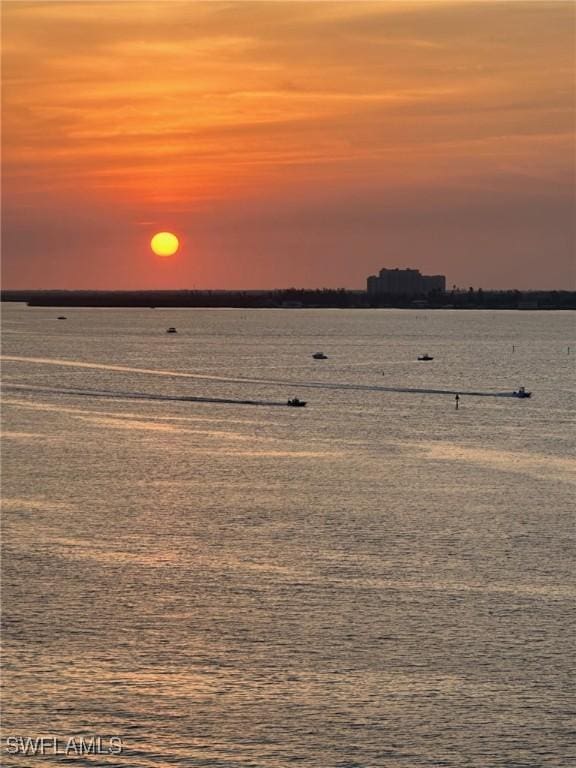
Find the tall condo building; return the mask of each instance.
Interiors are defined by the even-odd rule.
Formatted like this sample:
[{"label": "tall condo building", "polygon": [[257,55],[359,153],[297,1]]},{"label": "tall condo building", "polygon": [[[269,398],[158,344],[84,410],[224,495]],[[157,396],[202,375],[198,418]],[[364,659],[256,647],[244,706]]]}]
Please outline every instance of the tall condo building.
[{"label": "tall condo building", "polygon": [[435,292],[445,292],[446,278],[442,275],[427,276],[422,274],[416,269],[390,269],[382,268],[377,276],[368,276],[367,281],[367,290],[369,295],[389,294],[404,295],[425,295]]}]

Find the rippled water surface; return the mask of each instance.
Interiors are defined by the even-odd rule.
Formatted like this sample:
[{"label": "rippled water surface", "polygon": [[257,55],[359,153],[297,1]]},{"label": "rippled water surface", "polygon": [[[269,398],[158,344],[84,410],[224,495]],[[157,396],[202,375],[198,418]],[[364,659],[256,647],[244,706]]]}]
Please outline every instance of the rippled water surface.
[{"label": "rippled water surface", "polygon": [[[229,768],[437,768],[562,768],[576,765],[573,686],[574,570],[574,313],[421,311],[65,310],[67,321],[56,320],[61,311],[4,304],[3,383],[3,766],[75,765],[145,768],[171,766]],[[56,738],[60,755],[9,754],[8,736]],[[102,754],[64,755],[61,746],[73,735],[102,736]],[[122,754],[103,754],[111,736],[122,739]],[[507,396],[521,384],[534,393],[528,401]],[[305,409],[284,407],[294,395],[309,402]],[[312,360],[315,351],[325,351],[328,360]],[[426,351],[434,361],[416,361]]]}]

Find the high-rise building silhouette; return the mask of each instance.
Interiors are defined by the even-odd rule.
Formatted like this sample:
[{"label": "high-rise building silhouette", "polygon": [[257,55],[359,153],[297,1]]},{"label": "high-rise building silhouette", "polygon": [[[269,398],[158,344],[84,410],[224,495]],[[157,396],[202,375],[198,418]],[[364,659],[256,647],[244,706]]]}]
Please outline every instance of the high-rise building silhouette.
[{"label": "high-rise building silhouette", "polygon": [[436,275],[432,276],[422,275],[418,269],[402,269],[396,268],[392,269],[382,268],[377,276],[368,276],[367,281],[367,290],[369,295],[389,294],[404,295],[425,295],[435,292],[445,292],[446,278],[442,275]]}]

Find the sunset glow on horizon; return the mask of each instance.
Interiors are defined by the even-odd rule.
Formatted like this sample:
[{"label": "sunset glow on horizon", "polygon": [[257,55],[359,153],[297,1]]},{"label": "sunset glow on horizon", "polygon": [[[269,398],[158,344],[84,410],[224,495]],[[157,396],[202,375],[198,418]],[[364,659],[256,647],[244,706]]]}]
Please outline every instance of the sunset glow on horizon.
[{"label": "sunset glow on horizon", "polygon": [[[366,276],[383,267],[416,267],[429,274],[447,274],[451,283],[484,287],[574,288],[573,252],[574,246],[574,6],[568,2],[271,2],[47,2],[4,3],[3,262],[5,288],[169,288],[362,287]],[[194,258],[142,260],[140,243],[165,227],[194,238]]]}]

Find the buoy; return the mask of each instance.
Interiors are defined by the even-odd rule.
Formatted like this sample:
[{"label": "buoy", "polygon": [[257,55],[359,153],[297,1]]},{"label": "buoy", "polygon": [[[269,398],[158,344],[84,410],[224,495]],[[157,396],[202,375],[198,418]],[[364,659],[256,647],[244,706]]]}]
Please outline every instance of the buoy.
[{"label": "buoy", "polygon": [[460,398],[459,394],[456,394],[455,397],[455,409],[458,410],[459,408],[459,402]]}]

